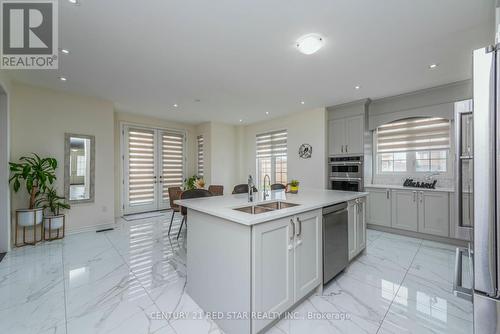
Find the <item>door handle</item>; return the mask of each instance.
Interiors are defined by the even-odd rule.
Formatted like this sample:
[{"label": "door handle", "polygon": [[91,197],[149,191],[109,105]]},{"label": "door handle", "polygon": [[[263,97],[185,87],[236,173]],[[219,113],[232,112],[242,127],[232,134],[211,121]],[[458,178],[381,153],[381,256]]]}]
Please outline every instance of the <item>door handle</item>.
[{"label": "door handle", "polygon": [[[462,258],[462,253],[468,252],[468,249],[464,248],[457,248],[456,250],[454,279],[453,284],[453,291],[456,296],[467,300],[472,301],[472,289],[466,288],[462,286],[463,275],[462,272],[463,268],[462,267],[463,263]],[[469,267],[472,266],[472,255],[469,251],[468,255],[469,259]],[[472,268],[470,267],[468,271],[472,271]],[[469,277],[471,283],[472,281],[472,277]]]},{"label": "door handle", "polygon": [[298,230],[296,236],[300,236],[302,231],[302,227],[301,225],[302,223],[300,219],[298,218],[300,217],[296,217],[296,221],[298,222]]}]

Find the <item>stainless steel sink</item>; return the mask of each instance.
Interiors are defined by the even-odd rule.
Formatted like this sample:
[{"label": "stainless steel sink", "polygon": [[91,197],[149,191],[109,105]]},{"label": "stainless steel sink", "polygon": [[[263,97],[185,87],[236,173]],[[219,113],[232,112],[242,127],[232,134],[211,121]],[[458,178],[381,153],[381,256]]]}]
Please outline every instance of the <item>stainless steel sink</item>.
[{"label": "stainless steel sink", "polygon": [[292,203],[288,202],[279,201],[275,201],[273,202],[258,204],[258,206],[268,208],[270,208],[274,210],[278,210],[287,208],[292,207],[298,206],[299,204]]},{"label": "stainless steel sink", "polygon": [[278,201],[273,201],[275,202],[264,203],[253,205],[236,208],[232,209],[239,211],[251,214],[259,214],[287,208],[297,206],[300,204]]}]

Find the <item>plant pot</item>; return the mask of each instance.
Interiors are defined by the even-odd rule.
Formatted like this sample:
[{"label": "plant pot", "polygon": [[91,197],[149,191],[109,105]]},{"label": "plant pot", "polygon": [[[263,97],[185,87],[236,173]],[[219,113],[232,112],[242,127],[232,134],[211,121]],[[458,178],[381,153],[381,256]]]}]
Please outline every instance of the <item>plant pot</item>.
[{"label": "plant pot", "polygon": [[290,186],[290,192],[293,193],[297,193],[299,189],[299,187],[297,186]]},{"label": "plant pot", "polygon": [[45,216],[44,219],[44,228],[47,230],[54,230],[62,228],[64,223],[64,214],[59,214],[61,215],[55,215]]},{"label": "plant pot", "polygon": [[43,210],[42,208],[38,208],[36,209],[20,209],[16,210],[17,219],[17,223],[19,227],[33,227],[34,225],[38,225],[42,223],[43,219]]}]

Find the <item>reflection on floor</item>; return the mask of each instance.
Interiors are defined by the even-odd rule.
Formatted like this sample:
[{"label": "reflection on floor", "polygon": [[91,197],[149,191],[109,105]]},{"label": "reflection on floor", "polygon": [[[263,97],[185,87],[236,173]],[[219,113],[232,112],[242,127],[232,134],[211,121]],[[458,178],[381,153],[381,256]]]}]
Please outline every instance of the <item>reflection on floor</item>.
[{"label": "reflection on floor", "polygon": [[[169,239],[167,232],[171,213],[134,222],[122,221],[117,229],[108,232],[71,235],[62,240],[13,250],[0,264],[0,333],[86,333],[134,333],[222,333],[211,320],[182,319],[174,315],[200,314],[201,310],[185,292],[186,278],[185,261],[186,257],[185,234],[175,240],[180,220],[176,220]],[[325,287],[323,295],[313,295],[295,309],[299,316],[281,320],[268,333],[381,333],[472,333],[472,304],[452,295],[454,248],[446,245],[369,230],[367,251],[352,263],[346,272]],[[176,312],[169,318],[169,312]]]}]

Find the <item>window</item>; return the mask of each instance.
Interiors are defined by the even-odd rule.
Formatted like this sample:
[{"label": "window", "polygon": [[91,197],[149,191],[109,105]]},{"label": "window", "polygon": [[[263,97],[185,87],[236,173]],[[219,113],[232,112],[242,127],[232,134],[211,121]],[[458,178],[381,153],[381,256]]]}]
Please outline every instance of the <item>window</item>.
[{"label": "window", "polygon": [[86,166],[86,157],[83,155],[78,155],[77,158],[76,172],[77,176],[85,176]]},{"label": "window", "polygon": [[447,172],[448,168],[448,160],[450,145],[450,121],[442,118],[412,118],[390,123],[378,127],[375,133],[376,150],[378,173],[402,173],[425,172]]},{"label": "window", "polygon": [[256,150],[257,184],[259,189],[264,189],[264,179],[265,175],[269,175],[271,183],[278,183],[287,184],[287,131],[285,130],[262,134],[256,136]]},{"label": "window", "polygon": [[197,137],[197,174],[200,178],[204,176],[204,139],[202,135],[201,135]]}]

